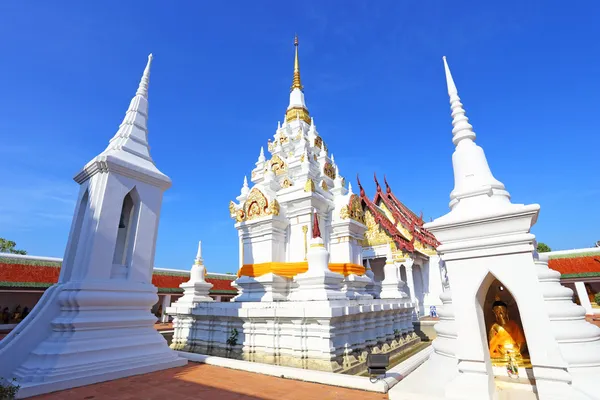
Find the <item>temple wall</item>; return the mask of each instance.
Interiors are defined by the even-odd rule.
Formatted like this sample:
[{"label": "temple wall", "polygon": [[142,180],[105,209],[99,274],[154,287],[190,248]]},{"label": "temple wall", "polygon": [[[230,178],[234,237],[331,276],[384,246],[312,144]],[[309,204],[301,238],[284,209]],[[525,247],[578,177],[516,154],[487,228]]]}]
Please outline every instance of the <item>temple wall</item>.
[{"label": "temple wall", "polygon": [[399,299],[379,300],[372,300],[220,303],[199,303],[192,309],[175,305],[166,311],[174,317],[173,325],[175,331],[171,347],[177,350],[315,370],[354,374],[364,369],[367,353],[397,353],[421,341],[413,330],[411,304]]}]

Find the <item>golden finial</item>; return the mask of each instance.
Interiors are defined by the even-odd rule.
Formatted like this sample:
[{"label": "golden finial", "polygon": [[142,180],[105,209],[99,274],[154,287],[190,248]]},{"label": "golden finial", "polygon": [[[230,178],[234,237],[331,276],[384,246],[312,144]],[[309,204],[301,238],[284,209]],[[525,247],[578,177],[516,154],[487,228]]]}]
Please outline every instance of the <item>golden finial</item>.
[{"label": "golden finial", "polygon": [[293,82],[291,89],[292,91],[297,88],[298,89],[303,90],[303,87],[301,83],[299,64],[298,47],[298,38],[296,34],[294,41],[295,51],[294,71]]}]

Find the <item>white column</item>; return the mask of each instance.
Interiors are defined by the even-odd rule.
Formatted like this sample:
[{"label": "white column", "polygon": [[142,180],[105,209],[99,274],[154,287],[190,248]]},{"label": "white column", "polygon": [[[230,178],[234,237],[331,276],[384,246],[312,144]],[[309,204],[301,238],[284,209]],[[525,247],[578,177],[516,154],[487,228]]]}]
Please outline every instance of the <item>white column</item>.
[{"label": "white column", "polygon": [[416,300],[414,283],[412,265],[413,267],[414,260],[410,259],[408,259],[401,264],[404,265],[406,273],[406,283],[408,288],[410,292],[410,295],[411,301],[415,302]]},{"label": "white column", "polygon": [[222,298],[221,295],[216,295],[215,300],[217,302],[221,302]]},{"label": "white column", "polygon": [[167,306],[168,307],[170,307],[171,303],[171,294],[167,294],[163,296],[162,303],[162,308],[161,315],[160,319],[161,323],[166,323],[169,321],[169,317],[166,313]]},{"label": "white column", "polygon": [[381,288],[380,298],[384,299],[389,298],[406,298],[408,297],[404,290],[405,283],[400,278],[399,264],[394,262],[391,247],[388,247],[388,253],[386,256],[386,263],[384,267],[384,279],[381,283],[382,290]]},{"label": "white column", "polygon": [[587,294],[587,293],[584,282],[575,282],[575,286],[578,298],[581,306],[584,307],[585,311],[587,315],[591,315],[594,314],[591,303]]}]

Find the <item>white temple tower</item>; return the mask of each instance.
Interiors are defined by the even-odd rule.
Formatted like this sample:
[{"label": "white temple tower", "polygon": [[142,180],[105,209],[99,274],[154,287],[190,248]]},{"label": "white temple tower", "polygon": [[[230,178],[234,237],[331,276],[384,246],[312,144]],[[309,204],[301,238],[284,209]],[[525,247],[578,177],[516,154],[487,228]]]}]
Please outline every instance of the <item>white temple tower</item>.
[{"label": "white temple tower", "polygon": [[[493,176],[482,148],[475,143],[476,136],[466,116],[445,58],[444,63],[452,113],[453,139],[456,149],[452,157],[456,187],[451,193],[450,212],[425,226],[442,243],[437,249],[447,269],[451,290],[443,293],[444,308],[440,312],[441,321],[435,326],[439,337],[433,343],[435,351],[427,362],[395,387],[390,394],[390,399],[436,398],[481,400],[502,398],[575,399],[600,399],[600,329],[584,320],[584,309],[571,301],[573,291],[558,284],[558,273],[547,269],[547,263],[536,260],[535,237],[530,232],[538,217],[539,205],[513,204],[503,184]],[[506,365],[498,368],[498,355],[507,359]]]},{"label": "white temple tower", "polygon": [[0,343],[0,376],[16,377],[21,388],[19,395],[24,397],[183,365],[187,362],[169,348],[164,338],[153,328],[157,318],[149,312],[158,299],[156,287],[151,283],[159,218],[164,191],[172,185],[170,179],[157,169],[150,155],[147,138],[148,90],[152,54],[150,56],[138,89],[117,132],[105,150],[89,162],[74,179],[81,186],[58,283],[46,291],[41,300],[23,322]]},{"label": "white temple tower", "polygon": [[236,202],[231,202],[229,208],[231,216],[235,220],[240,239],[240,277],[234,284],[241,292],[234,301],[287,301],[295,286],[291,278],[308,270],[307,256],[314,209],[318,215],[324,247],[330,252],[329,269],[345,276],[342,286],[348,298],[373,298],[366,291],[366,285],[372,281],[364,276],[365,270],[362,262],[360,242],[366,229],[358,196],[349,192],[336,164],[308,111],[305,101],[299,66],[298,41],[297,36],[294,42],[295,48],[294,71],[288,106],[283,123],[279,123],[273,139],[268,141],[268,161],[262,148],[256,165],[250,176],[254,187],[249,188],[246,178]]}]

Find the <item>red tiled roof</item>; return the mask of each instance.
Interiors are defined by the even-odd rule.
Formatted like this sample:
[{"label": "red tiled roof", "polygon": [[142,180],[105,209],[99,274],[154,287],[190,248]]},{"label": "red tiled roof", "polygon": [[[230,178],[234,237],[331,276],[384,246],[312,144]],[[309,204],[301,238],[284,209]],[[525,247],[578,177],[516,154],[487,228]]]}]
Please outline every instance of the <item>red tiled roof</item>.
[{"label": "red tiled roof", "polygon": [[421,242],[435,248],[440,245],[439,243],[433,234],[424,228],[423,227],[424,222],[421,217],[418,217],[394,195],[384,175],[384,182],[386,186],[386,193],[384,196],[375,175],[374,179],[376,184],[377,190],[373,203],[377,204],[377,200],[381,199],[391,212],[395,219],[395,223],[399,222],[407,228],[412,235]]},{"label": "red tiled roof", "polygon": [[413,244],[403,237],[396,227],[374,203],[367,197],[358,177],[357,175],[357,180],[360,190],[360,198],[363,206],[370,210],[376,221],[391,237],[396,244],[399,250],[414,251],[414,247]]},{"label": "red tiled roof", "polygon": [[549,260],[548,264],[550,268],[555,270],[564,275],[596,273],[600,273],[600,250],[596,253],[589,253],[589,252],[560,255],[555,256],[549,255]]},{"label": "red tiled roof", "polygon": [[[16,258],[0,257],[0,287],[43,288],[49,287],[57,282],[59,277],[61,264],[59,261],[47,261],[24,258]],[[189,272],[181,271],[176,271],[154,270],[152,279],[152,283],[158,288],[159,292],[182,292],[178,285],[189,280]],[[237,289],[231,286],[232,281],[235,279],[235,275],[229,276],[207,274],[206,281],[213,284],[211,292],[215,294],[224,293],[229,293],[233,294],[237,293]]]}]

